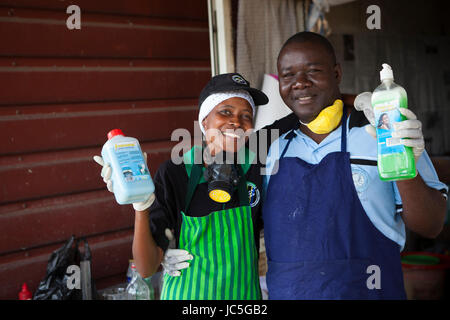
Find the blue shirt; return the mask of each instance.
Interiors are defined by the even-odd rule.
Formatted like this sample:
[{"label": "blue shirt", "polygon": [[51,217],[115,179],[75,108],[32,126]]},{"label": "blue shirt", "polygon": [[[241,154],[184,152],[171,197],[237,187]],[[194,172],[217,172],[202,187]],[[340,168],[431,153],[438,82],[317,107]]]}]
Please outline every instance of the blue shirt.
[{"label": "blue shirt", "polygon": [[[403,249],[406,239],[405,226],[400,214],[402,201],[395,182],[382,181],[379,177],[376,165],[355,164],[351,163],[351,169],[355,188],[361,203],[369,219],[378,230],[388,238],[396,242]],[[311,164],[318,164],[328,153],[341,151],[341,126],[333,131],[319,144],[303,133],[299,129],[295,130],[295,135],[284,157],[297,157]],[[377,160],[377,141],[367,133],[364,127],[354,127],[348,130],[349,117],[347,121],[347,150],[350,154],[350,159]],[[425,150],[415,165],[417,170],[426,184],[430,187],[448,192],[448,188],[444,183],[440,182],[430,159]],[[275,174],[278,168],[276,163],[288,141],[285,137],[287,132],[272,143],[267,157],[266,172]],[[264,175],[263,186],[263,196],[265,197],[271,174]],[[326,201],[326,195],[323,196]]]}]

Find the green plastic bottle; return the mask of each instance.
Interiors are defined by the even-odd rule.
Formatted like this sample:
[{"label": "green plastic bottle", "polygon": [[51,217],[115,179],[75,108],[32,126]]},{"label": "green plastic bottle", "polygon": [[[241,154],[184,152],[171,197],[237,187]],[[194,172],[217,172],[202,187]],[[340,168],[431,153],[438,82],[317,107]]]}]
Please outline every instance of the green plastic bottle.
[{"label": "green plastic bottle", "polygon": [[375,90],[372,95],[371,101],[373,108],[377,135],[378,155],[378,171],[381,180],[385,181],[402,180],[414,178],[416,174],[414,155],[411,147],[405,147],[401,142],[399,138],[393,138],[392,133],[394,130],[393,123],[405,120],[405,117],[400,113],[399,108],[407,108],[407,95],[405,89],[393,82],[394,78],[392,68],[387,64],[382,64],[383,68],[380,73],[381,84]]}]

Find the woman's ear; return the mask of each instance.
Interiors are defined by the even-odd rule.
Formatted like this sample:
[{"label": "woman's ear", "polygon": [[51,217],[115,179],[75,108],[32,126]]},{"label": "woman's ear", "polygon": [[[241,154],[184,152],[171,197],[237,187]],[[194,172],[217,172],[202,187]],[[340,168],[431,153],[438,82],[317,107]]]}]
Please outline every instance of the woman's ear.
[{"label": "woman's ear", "polygon": [[205,130],[206,131],[207,130],[206,125],[206,119],[207,117],[203,119],[201,123],[203,127]]}]

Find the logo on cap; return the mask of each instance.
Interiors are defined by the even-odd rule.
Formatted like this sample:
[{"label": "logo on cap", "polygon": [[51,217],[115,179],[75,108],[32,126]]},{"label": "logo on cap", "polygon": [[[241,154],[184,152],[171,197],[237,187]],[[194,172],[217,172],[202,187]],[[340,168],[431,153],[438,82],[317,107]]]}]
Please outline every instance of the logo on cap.
[{"label": "logo on cap", "polygon": [[234,75],[233,74],[232,79],[235,83],[247,85],[247,81],[245,79],[238,75]]}]

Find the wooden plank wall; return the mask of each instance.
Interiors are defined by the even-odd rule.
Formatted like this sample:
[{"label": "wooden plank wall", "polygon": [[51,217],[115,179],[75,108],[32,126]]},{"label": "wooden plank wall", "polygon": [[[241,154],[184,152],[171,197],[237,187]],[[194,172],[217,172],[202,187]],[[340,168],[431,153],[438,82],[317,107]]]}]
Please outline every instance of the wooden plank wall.
[{"label": "wooden plank wall", "polygon": [[[16,299],[22,283],[26,281],[33,292],[44,275],[49,255],[73,234],[87,237],[92,249],[93,261],[93,273],[98,289],[124,280],[131,252],[134,217],[131,206],[118,206],[99,176],[99,166],[93,162],[92,156],[100,153],[108,131],[119,127],[128,135],[138,138],[149,157],[149,165],[152,175],[161,162],[169,158],[171,145],[170,136],[175,128],[187,128],[192,132],[197,110],[197,96],[210,77],[209,43],[206,1],[124,0],[80,0],[76,1],[52,0],[0,0],[0,299]],[[76,3],[81,9],[81,30],[69,30],[66,26],[66,7]]]}]

